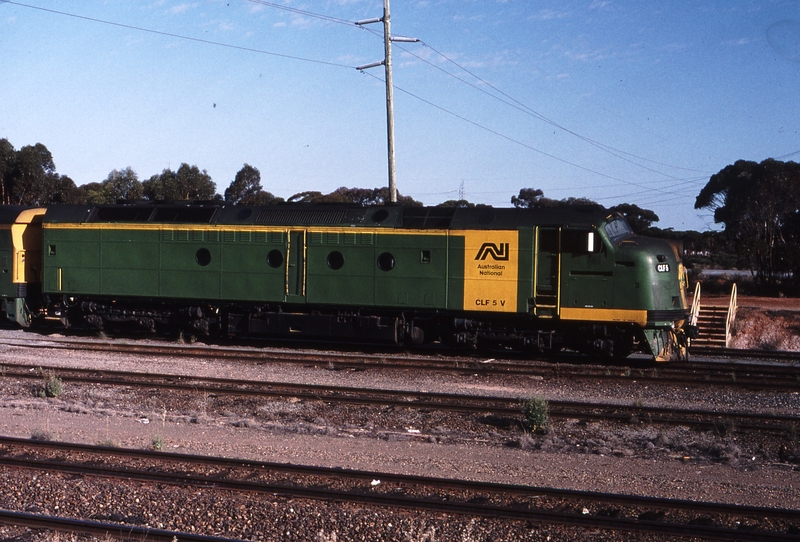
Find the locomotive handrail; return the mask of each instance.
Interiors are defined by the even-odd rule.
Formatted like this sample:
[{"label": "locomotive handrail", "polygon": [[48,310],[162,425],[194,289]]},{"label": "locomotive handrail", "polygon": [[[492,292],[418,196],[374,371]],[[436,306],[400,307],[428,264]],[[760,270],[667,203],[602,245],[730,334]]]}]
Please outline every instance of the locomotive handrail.
[{"label": "locomotive handrail", "polygon": [[690,319],[689,324],[693,326],[697,326],[700,309],[701,287],[701,282],[697,281],[693,297],[692,305],[690,313]]},{"label": "locomotive handrail", "polygon": [[731,330],[734,324],[736,311],[738,307],[737,302],[737,288],[736,283],[733,283],[727,316],[726,321],[726,348],[730,348]]}]

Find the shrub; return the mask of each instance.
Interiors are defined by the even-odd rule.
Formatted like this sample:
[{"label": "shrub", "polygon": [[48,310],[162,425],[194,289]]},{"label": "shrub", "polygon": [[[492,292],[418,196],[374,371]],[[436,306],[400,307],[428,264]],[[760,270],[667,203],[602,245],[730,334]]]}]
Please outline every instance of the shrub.
[{"label": "shrub", "polygon": [[546,432],[549,426],[549,404],[545,398],[538,395],[534,395],[523,404],[522,408],[522,412],[529,428],[532,433],[539,432]]},{"label": "shrub", "polygon": [[164,438],[159,435],[154,435],[151,441],[150,449],[156,451],[163,451],[164,447]]},{"label": "shrub", "polygon": [[41,388],[39,388],[37,395],[40,397],[57,397],[61,395],[63,391],[63,385],[62,381],[52,370],[44,371],[40,369],[40,375],[42,376],[43,382]]}]

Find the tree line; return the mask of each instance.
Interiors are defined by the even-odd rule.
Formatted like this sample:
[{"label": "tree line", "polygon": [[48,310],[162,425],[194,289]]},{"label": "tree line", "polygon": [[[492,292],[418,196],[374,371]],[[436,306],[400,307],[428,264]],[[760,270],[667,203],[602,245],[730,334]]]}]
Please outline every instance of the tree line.
[{"label": "tree line", "polygon": [[[721,232],[676,231],[655,227],[660,218],[652,211],[625,202],[608,209],[623,214],[636,233],[679,240],[683,242],[689,266],[750,269],[763,293],[800,292],[800,164],[767,159],[760,163],[741,160],[712,175],[697,197],[694,208],[713,210],[715,222],[725,227]],[[7,139],[0,139],[0,204],[40,206],[55,204],[103,204],[138,200],[161,201],[217,201],[240,205],[267,205],[277,203],[353,203],[365,205],[385,204],[389,201],[388,188],[339,188],[327,194],[316,191],[299,192],[285,200],[262,188],[260,170],[248,164],[243,165],[222,195],[217,193],[215,184],[206,170],[183,163],[173,172],[169,167],[141,182],[132,167],[111,171],[105,180],[77,186],[69,176],[58,174],[51,152],[41,143],[16,149]],[[598,203],[582,197],[557,200],[546,198],[541,188],[522,188],[509,202],[516,207],[535,208],[579,205],[601,207]],[[472,207],[482,205],[463,200],[449,200],[439,203],[440,207]],[[398,203],[409,206],[422,206],[421,202],[398,193]]]}]

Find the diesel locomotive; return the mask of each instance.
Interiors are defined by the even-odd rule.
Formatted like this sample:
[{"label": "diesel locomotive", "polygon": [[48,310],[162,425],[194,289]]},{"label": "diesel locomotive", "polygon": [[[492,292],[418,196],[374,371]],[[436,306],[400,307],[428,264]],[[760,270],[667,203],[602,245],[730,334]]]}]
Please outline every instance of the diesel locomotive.
[{"label": "diesel locomotive", "polygon": [[662,362],[686,357],[686,282],[680,247],[668,241],[635,235],[623,217],[598,208],[517,209],[285,204],[266,207],[231,206],[218,203],[133,203],[112,205],[60,205],[43,208],[0,207],[0,298],[4,317],[25,327],[56,317],[67,327],[102,329],[176,330],[196,336],[240,337],[367,342],[406,346],[436,344],[457,347],[509,348],[539,352],[567,350],[618,357],[641,351]]}]

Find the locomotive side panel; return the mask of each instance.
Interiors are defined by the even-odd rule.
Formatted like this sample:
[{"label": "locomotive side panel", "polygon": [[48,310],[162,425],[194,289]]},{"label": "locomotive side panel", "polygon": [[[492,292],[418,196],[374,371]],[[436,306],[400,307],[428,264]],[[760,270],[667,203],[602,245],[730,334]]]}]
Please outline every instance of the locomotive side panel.
[{"label": "locomotive side panel", "polygon": [[160,256],[158,231],[151,229],[109,228],[100,230],[100,278],[99,293],[103,295],[134,296],[157,296],[159,291],[159,270]]},{"label": "locomotive side panel", "polygon": [[413,307],[425,309],[443,309],[447,307],[448,239],[446,232],[420,234],[404,232],[402,234],[386,235],[379,235],[373,266],[376,270],[375,301],[378,306],[395,307]]},{"label": "locomotive side panel", "polygon": [[102,254],[99,230],[95,229],[46,225],[43,229],[43,265],[44,269],[43,286],[46,292],[70,294],[100,294],[100,259]]},{"label": "locomotive side panel", "polygon": [[221,256],[220,297],[226,300],[243,301],[256,300],[274,302],[284,301],[285,295],[287,236],[286,232],[277,230],[238,231],[233,230],[222,230]]},{"label": "locomotive side panel", "polygon": [[159,296],[169,298],[199,299],[218,300],[220,296],[221,268],[222,270],[221,245],[218,231],[209,231],[202,229],[181,229],[163,230],[161,234]]},{"label": "locomotive side panel", "polygon": [[309,229],[307,235],[307,245],[305,255],[307,290],[307,302],[318,304],[336,304],[346,306],[372,306],[375,302],[375,232],[347,232],[334,229],[319,230]]},{"label": "locomotive side panel", "polygon": [[600,238],[594,231],[578,229],[576,230],[564,230],[561,236],[562,280],[563,287],[562,304],[566,307],[606,309],[617,306],[613,294],[613,284],[617,279],[615,266],[607,247],[603,247]]},{"label": "locomotive side panel", "polygon": [[447,309],[453,311],[462,311],[464,306],[464,290],[463,286],[464,276],[464,262],[465,240],[464,236],[454,234],[454,232],[450,232],[447,244],[448,248],[447,257]]}]

